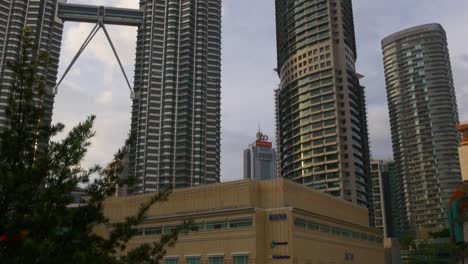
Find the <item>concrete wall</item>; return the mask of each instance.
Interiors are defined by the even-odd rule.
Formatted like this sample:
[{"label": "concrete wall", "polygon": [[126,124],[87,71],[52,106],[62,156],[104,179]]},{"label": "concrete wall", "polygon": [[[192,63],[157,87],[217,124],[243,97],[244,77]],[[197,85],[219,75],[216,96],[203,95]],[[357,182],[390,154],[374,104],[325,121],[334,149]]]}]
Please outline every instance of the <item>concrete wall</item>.
[{"label": "concrete wall", "polygon": [[468,181],[468,145],[463,145],[459,147],[459,153],[461,169],[462,173],[462,177],[463,181]]}]

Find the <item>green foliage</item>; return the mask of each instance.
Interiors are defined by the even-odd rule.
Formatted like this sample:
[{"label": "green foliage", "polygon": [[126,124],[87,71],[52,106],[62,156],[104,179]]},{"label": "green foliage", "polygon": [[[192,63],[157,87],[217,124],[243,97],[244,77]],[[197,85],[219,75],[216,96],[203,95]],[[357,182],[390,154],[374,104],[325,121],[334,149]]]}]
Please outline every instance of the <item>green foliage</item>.
[{"label": "green foliage", "polygon": [[410,235],[406,235],[402,237],[400,241],[401,247],[404,250],[409,250],[414,244],[414,238]]},{"label": "green foliage", "polygon": [[453,263],[460,263],[457,261],[466,256],[465,252],[466,250],[463,245],[454,245],[448,238],[448,229],[442,229],[442,230],[428,234],[432,239],[418,240],[414,239],[411,235],[406,235],[400,240],[402,252],[402,255],[404,255],[405,263],[410,264]]},{"label": "green foliage", "polygon": [[[123,170],[122,160],[128,152],[131,140],[127,140],[125,146],[116,153],[112,162],[104,168],[98,166],[88,169],[81,167],[80,163],[84,157],[95,133],[92,128],[96,117],[91,116],[73,128],[62,141],[48,141],[63,130],[65,125],[59,124],[50,127],[42,125],[45,82],[38,72],[39,67],[46,67],[48,58],[43,53],[35,57],[31,29],[25,28],[23,35],[21,52],[18,60],[10,63],[13,79],[7,113],[9,127],[0,133],[0,259],[2,263],[145,263],[150,258],[161,259],[166,252],[166,248],[175,244],[179,235],[189,230],[192,221],[187,221],[167,235],[163,235],[159,241],[130,250],[126,256],[116,257],[117,251],[126,249],[126,244],[135,234],[135,227],[143,222],[147,211],[153,204],[165,201],[171,192],[169,189],[155,194],[147,203],[143,204],[136,215],[128,217],[124,223],[113,224],[109,238],[98,237],[93,231],[98,225],[110,225],[102,210],[104,199],[115,192],[116,186],[121,183],[119,176]],[[84,187],[87,198],[87,202],[76,207],[69,206],[72,201],[71,193],[80,186]]]},{"label": "green foliage", "polygon": [[447,263],[454,264],[458,263],[457,260],[457,249],[449,242],[438,242],[423,240],[425,241],[418,241],[413,244],[408,257],[408,264],[432,264]]},{"label": "green foliage", "polygon": [[435,239],[440,238],[449,238],[450,236],[450,230],[447,228],[445,228],[438,231],[433,232],[429,232],[429,235],[430,237]]}]

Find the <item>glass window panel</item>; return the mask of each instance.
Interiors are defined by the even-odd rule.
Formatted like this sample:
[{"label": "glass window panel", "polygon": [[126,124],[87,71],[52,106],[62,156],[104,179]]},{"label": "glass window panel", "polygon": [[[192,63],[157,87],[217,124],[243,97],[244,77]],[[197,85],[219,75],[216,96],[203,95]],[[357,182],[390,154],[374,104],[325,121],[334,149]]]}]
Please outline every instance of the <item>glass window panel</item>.
[{"label": "glass window panel", "polygon": [[308,226],[307,224],[308,229],[315,230],[319,230],[319,225],[317,224],[312,222],[308,222]]},{"label": "glass window panel", "polygon": [[149,228],[146,228],[145,231],[145,235],[158,235],[162,233],[162,228],[160,227],[153,227]]},{"label": "glass window panel", "polygon": [[200,257],[187,257],[187,264],[200,264]]},{"label": "glass window panel", "polygon": [[296,227],[305,228],[306,228],[307,223],[305,223],[307,222],[301,219],[295,219],[294,223]]},{"label": "glass window panel", "polygon": [[163,234],[169,234],[177,228],[176,226],[164,226],[163,229]]},{"label": "glass window panel", "polygon": [[233,259],[233,264],[248,264],[248,256],[234,256]]},{"label": "glass window panel", "polygon": [[212,222],[207,222],[206,225],[206,230],[214,230],[223,229],[227,227],[227,222],[225,221],[214,221]]},{"label": "glass window panel", "polygon": [[210,256],[209,259],[209,264],[223,264],[223,256]]},{"label": "glass window panel", "polygon": [[193,232],[204,231],[204,223],[196,223],[192,225],[191,230]]},{"label": "glass window panel", "polygon": [[169,258],[165,259],[165,264],[178,264],[178,259],[176,258]]},{"label": "glass window panel", "polygon": [[330,227],[326,225],[320,225],[320,231],[326,233],[330,233]]},{"label": "glass window panel", "polygon": [[250,218],[245,218],[247,219],[242,219],[230,220],[230,227],[233,228],[237,228],[248,227],[252,226],[252,219]]}]

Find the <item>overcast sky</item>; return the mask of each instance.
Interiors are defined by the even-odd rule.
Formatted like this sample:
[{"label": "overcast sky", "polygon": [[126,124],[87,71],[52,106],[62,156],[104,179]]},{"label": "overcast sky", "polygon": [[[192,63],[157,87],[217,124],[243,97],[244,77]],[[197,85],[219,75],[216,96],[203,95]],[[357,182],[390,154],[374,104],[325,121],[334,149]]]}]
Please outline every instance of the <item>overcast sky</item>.
[{"label": "overcast sky", "polygon": [[[223,0],[222,55],[222,150],[221,155],[222,181],[242,178],[242,150],[255,139],[255,134],[260,123],[262,131],[274,139],[274,91],[278,83],[278,77],[273,71],[276,65],[274,6],[274,0]],[[358,53],[357,71],[367,77],[361,83],[366,86],[368,115],[373,158],[391,158],[392,154],[380,41],[385,36],[408,27],[429,23],[441,23],[447,32],[455,82],[460,116],[461,120],[468,120],[468,19],[466,15],[468,0],[353,0]],[[123,143],[130,129],[130,111],[131,104],[128,88],[102,32],[100,32],[84,52],[61,86],[55,100],[53,121],[65,123],[68,128],[92,114],[98,115],[95,127],[97,134],[83,165],[105,164],[111,159],[113,154]],[[136,29],[131,27],[109,27],[111,36],[129,76],[133,81]],[[59,76],[63,72],[89,32],[93,25],[67,22],[65,26]],[[139,0],[69,0],[70,3],[82,3],[137,8]]]}]

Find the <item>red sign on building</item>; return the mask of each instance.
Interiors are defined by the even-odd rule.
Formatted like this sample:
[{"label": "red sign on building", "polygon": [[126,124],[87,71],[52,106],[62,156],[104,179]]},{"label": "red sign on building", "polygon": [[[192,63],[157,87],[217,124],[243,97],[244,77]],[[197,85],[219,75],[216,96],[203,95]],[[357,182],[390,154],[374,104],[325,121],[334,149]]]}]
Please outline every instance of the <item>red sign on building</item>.
[{"label": "red sign on building", "polygon": [[257,140],[256,142],[256,146],[261,147],[265,147],[270,148],[272,147],[272,143],[267,141],[265,141]]},{"label": "red sign on building", "polygon": [[260,131],[259,133],[258,131],[257,136],[256,146],[261,147],[271,148],[272,147],[272,143],[268,141],[268,137],[267,135],[263,135]]}]

